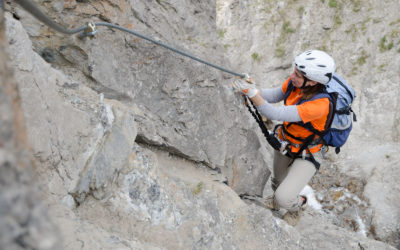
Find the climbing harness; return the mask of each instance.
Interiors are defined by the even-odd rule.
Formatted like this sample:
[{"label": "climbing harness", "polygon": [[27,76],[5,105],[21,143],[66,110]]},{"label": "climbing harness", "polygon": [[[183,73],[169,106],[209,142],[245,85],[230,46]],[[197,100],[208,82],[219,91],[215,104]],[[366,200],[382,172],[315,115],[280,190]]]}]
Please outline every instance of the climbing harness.
[{"label": "climbing harness", "polygon": [[[321,150],[320,144],[325,145],[324,136],[329,133],[334,119],[334,115],[336,110],[336,106],[338,95],[336,92],[328,93],[325,89],[322,93],[318,93],[309,100],[305,100],[301,98],[295,105],[299,105],[305,102],[314,100],[322,98],[329,98],[329,111],[327,119],[324,130],[320,131],[314,128],[311,122],[303,123],[302,121],[298,122],[292,122],[287,125],[280,124],[275,127],[274,132],[280,127],[280,133],[285,141],[288,141],[291,148],[292,147],[299,148],[299,150],[295,153],[288,149],[287,155],[292,158],[301,158],[309,161],[313,163],[317,170],[320,168],[320,163],[316,161],[310,149],[319,146]],[[305,138],[301,138],[294,135],[288,132],[288,128],[294,124],[295,124],[304,128],[311,132],[311,135]],[[286,104],[287,99],[291,93],[294,87],[290,80],[284,99],[284,103]],[[287,136],[301,142],[301,144],[296,144],[287,140]],[[325,153],[327,151],[324,149]]]},{"label": "climbing harness", "polygon": [[60,25],[56,23],[48,17],[33,3],[29,0],[15,0],[19,5],[29,12],[36,18],[51,28],[61,33],[65,34],[70,35],[78,33],[80,38],[88,37],[92,38],[96,33],[96,27],[103,26],[119,30],[133,35],[165,48],[174,52],[181,55],[209,66],[230,74],[243,78],[247,77],[245,74],[241,74],[224,68],[201,59],[190,54],[172,47],[163,43],[150,38],[136,32],[111,23],[103,22],[90,23],[86,26],[70,30],[66,29]]}]

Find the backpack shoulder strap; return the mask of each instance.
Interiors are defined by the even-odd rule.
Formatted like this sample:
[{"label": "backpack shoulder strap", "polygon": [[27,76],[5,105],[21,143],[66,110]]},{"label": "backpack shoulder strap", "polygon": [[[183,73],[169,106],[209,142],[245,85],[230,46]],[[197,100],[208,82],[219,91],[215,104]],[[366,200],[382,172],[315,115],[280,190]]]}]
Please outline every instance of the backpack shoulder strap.
[{"label": "backpack shoulder strap", "polygon": [[335,76],[333,76],[333,79],[339,83],[348,93],[351,98],[351,102],[353,102],[354,98],[353,94],[351,92],[343,82],[339,80],[340,79]]},{"label": "backpack shoulder strap", "polygon": [[288,84],[287,90],[284,96],[284,105],[286,105],[287,98],[289,97],[294,88],[294,86],[292,82],[292,80],[290,80]]}]

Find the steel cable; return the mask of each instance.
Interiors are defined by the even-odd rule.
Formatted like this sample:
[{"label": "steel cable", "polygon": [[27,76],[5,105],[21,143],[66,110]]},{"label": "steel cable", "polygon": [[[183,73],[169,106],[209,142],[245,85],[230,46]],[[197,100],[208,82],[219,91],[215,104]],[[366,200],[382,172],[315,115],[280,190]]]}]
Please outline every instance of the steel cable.
[{"label": "steel cable", "polygon": [[[192,55],[150,38],[131,30],[121,27],[121,26],[105,22],[97,22],[94,26],[103,26],[120,30],[121,31],[126,32],[160,46],[170,50],[181,55],[209,66],[225,72],[242,78],[247,76],[244,74],[237,73],[219,66],[206,61]],[[45,15],[36,5],[29,0],[15,0],[16,4],[17,3],[36,18],[51,28],[61,33],[69,35],[80,33],[82,38],[87,35],[85,31],[90,27],[86,26],[70,30],[69,30],[58,24]]]},{"label": "steel cable", "polygon": [[15,0],[16,4],[17,3],[27,11],[29,12],[36,18],[51,28],[61,33],[70,35],[78,33],[83,31],[88,27],[82,27],[70,30],[66,29],[62,26],[58,24],[45,15],[35,4],[28,0]]}]

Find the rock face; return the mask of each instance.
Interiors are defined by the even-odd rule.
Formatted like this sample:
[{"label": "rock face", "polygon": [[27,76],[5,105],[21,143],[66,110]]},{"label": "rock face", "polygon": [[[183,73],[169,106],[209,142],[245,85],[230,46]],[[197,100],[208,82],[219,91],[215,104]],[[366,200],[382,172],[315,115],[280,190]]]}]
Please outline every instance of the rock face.
[{"label": "rock face", "polygon": [[21,108],[21,101],[17,86],[10,67],[8,64],[9,60],[9,56],[7,52],[7,40],[5,36],[5,31],[4,12],[0,8],[0,122],[1,126],[0,131],[0,249],[56,249],[62,247],[57,229],[48,215],[48,211],[41,200],[41,195],[39,191],[38,186],[33,175],[31,158],[29,152],[29,145],[26,137],[25,122],[23,116],[24,114]]},{"label": "rock face", "polygon": [[[235,94],[227,87],[233,78],[220,72],[124,33],[100,27],[96,38],[83,40],[54,33],[13,3],[6,6],[10,13],[6,13],[8,46],[19,94],[29,142],[39,182],[50,216],[60,228],[64,248],[73,249],[125,248],[142,249],[311,249],[332,248],[336,243],[339,248],[394,249],[388,245],[345,230],[334,225],[328,219],[312,212],[308,213],[312,225],[300,224],[298,229],[291,227],[264,208],[243,202],[238,195],[243,193],[261,196],[270,173],[270,152],[261,133],[244,105],[241,96]],[[48,16],[60,23],[77,27],[88,21],[109,21],[153,37],[178,48],[192,52],[211,62],[232,68],[225,58],[224,48],[217,31],[216,9],[221,10],[215,1],[58,1],[36,1]],[[59,247],[49,243],[34,247],[42,249]],[[239,62],[231,61],[238,68],[250,70]],[[233,2],[230,9],[245,2]],[[237,55],[230,51],[229,57],[235,59]],[[282,74],[279,66],[274,74]],[[395,226],[388,224],[390,233]],[[269,65],[280,61],[279,57]]]},{"label": "rock face", "polygon": [[[229,184],[239,193],[248,193],[260,195],[269,175],[266,153],[253,130],[256,125],[249,117],[241,99],[236,96],[226,87],[230,80],[223,78],[220,72],[175,54],[165,49],[122,32],[118,32],[99,27],[99,33],[96,39],[82,41],[73,37],[67,37],[52,33],[49,39],[32,32],[34,46],[42,57],[67,74],[76,75],[75,79],[67,81],[55,78],[52,84],[59,82],[60,87],[66,88],[81,85],[89,86],[107,98],[112,98],[128,105],[136,105],[143,114],[137,117],[138,127],[138,141],[163,148],[170,152],[223,171]],[[152,2],[141,2],[118,1],[113,4],[108,3],[82,2],[72,6],[73,12],[69,8],[56,11],[58,17],[67,19],[62,21],[75,24],[83,22],[82,16],[93,15],[127,27],[135,27],[135,30],[157,39],[161,39],[178,48],[193,51],[210,61],[221,64],[223,57],[222,50],[218,49],[215,22],[215,4],[211,1],[203,1],[198,3]],[[16,10],[21,20],[31,20],[31,16],[25,12]],[[55,4],[47,6],[50,13],[55,11]],[[253,158],[259,159],[250,165],[245,162]],[[110,9],[123,11],[117,16]],[[256,175],[249,175],[247,171],[252,171]],[[242,150],[249,146],[253,150]],[[66,15],[70,12],[77,16]],[[82,123],[83,128],[89,127]],[[252,186],[246,185],[252,181]],[[192,13],[196,18],[191,18]],[[25,83],[31,85],[29,81]]]}]

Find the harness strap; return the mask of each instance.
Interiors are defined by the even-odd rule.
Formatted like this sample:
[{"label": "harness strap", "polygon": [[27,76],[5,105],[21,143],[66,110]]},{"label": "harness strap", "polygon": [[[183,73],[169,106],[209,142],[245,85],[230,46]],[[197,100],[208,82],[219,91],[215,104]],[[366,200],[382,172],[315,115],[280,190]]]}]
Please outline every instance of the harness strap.
[{"label": "harness strap", "polygon": [[299,152],[295,154],[294,155],[291,151],[287,151],[286,156],[287,156],[293,159],[297,159],[301,158],[305,160],[309,161],[314,164],[314,165],[318,172],[319,169],[321,164],[318,161],[317,162],[315,158],[308,148],[303,150],[303,153],[305,152],[304,150],[308,150],[308,157],[303,155],[300,156]]},{"label": "harness strap", "polygon": [[[281,127],[281,133],[283,138],[286,143],[286,147],[291,146],[299,147],[300,148],[298,152],[296,153],[292,153],[291,150],[287,150],[287,148],[285,148],[285,153],[281,153],[293,159],[296,159],[301,158],[305,160],[307,160],[314,164],[314,165],[317,170],[318,171],[320,167],[320,162],[316,161],[313,155],[310,150],[310,149],[319,145],[319,140],[320,142],[321,138],[314,140],[315,134],[313,134],[308,137],[304,139],[302,138],[298,138],[305,142],[302,144],[296,144],[289,141],[285,136],[283,131],[284,127],[282,124],[279,124],[275,126],[274,130],[274,134],[276,134],[279,127]],[[307,151],[308,151],[309,156],[308,157],[303,154]],[[308,140],[312,141],[311,142],[307,144]],[[282,148],[280,151],[283,152]],[[279,141],[279,136],[278,139]],[[282,145],[282,140],[281,143]]]},{"label": "harness strap", "polygon": [[[284,128],[283,124],[279,124],[275,126],[274,132],[276,135],[276,129],[280,127],[281,127],[281,132],[283,139],[289,143],[291,145],[295,147],[301,147],[302,144],[300,144],[294,143],[288,140],[285,134],[286,134],[292,138],[303,142],[305,139],[306,138],[302,138],[296,137],[294,136],[290,133]],[[308,145],[311,146],[315,146],[319,145],[319,140],[314,140]]]}]

